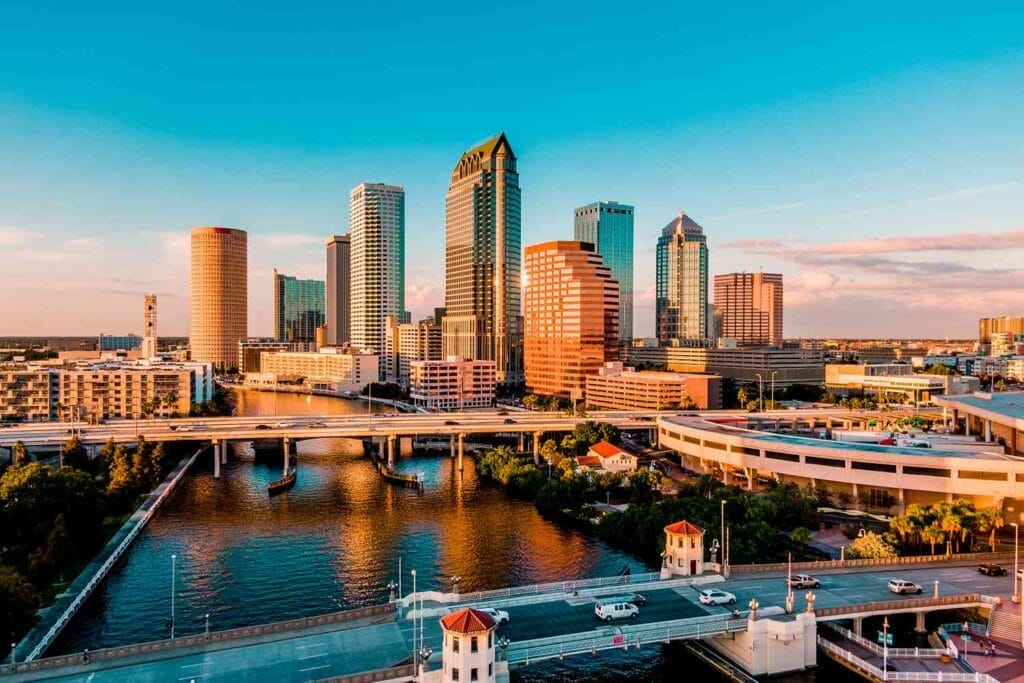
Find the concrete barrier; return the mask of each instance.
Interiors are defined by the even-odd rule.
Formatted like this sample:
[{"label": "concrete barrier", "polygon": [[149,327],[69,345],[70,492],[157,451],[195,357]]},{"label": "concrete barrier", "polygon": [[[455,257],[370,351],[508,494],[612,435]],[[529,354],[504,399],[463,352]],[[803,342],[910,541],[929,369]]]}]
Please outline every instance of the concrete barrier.
[{"label": "concrete barrier", "polygon": [[1013,551],[989,553],[967,553],[944,555],[911,556],[882,559],[856,559],[795,562],[790,565],[785,562],[750,565],[729,565],[730,574],[750,574],[784,572],[791,567],[793,571],[808,571],[844,568],[873,568],[889,566],[898,567],[937,563],[961,562],[990,562],[1013,559]]}]

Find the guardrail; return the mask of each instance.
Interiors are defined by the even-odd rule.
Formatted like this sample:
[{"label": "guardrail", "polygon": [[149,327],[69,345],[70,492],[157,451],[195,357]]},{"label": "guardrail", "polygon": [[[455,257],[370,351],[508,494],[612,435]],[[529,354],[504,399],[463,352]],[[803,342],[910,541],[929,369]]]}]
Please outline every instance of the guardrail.
[{"label": "guardrail", "polygon": [[511,643],[505,653],[505,659],[511,663],[530,663],[541,660],[609,649],[627,649],[631,646],[638,647],[645,644],[666,643],[675,640],[700,638],[727,633],[746,631],[748,623],[747,613],[742,613],[740,618],[716,616],[661,622],[643,625],[614,627],[609,626],[602,630],[613,632],[595,636],[594,631]]},{"label": "guardrail", "polygon": [[816,637],[818,646],[835,659],[845,663],[873,679],[887,681],[937,681],[960,682],[989,683],[999,683],[998,680],[986,674],[976,673],[934,672],[908,672],[883,670],[837,645],[825,639],[820,635]]},{"label": "guardrail", "polygon": [[627,586],[661,580],[660,573],[648,573],[603,577],[518,586],[456,595],[451,602],[457,604],[507,598],[549,592],[563,592],[572,593],[580,590],[616,586]]},{"label": "guardrail", "polygon": [[389,668],[323,679],[319,679],[316,683],[378,683],[384,681],[390,681],[407,679],[411,681],[415,675],[415,665],[409,664]]},{"label": "guardrail", "polygon": [[278,634],[359,619],[395,614],[395,607],[389,604],[370,607],[249,627],[243,627],[177,638],[102,649],[85,653],[78,653],[0,666],[0,674],[22,673],[73,665],[89,664],[125,658],[197,647],[272,634]]},{"label": "guardrail", "polygon": [[1007,552],[965,553],[946,555],[932,555],[912,556],[884,559],[856,559],[795,562],[790,565],[784,562],[753,565],[730,565],[729,569],[731,573],[740,573],[744,574],[757,573],[784,572],[791,568],[795,571],[808,571],[828,569],[891,566],[896,567],[945,562],[978,562],[1004,560],[1012,560],[1014,556],[1013,551]]},{"label": "guardrail", "polygon": [[179,471],[170,481],[161,483],[163,489],[154,501],[150,502],[148,508],[90,579],[78,594],[25,658],[26,661],[32,661],[40,657],[76,614],[95,589],[106,577],[113,565],[117,563],[158,510],[162,504],[174,491],[178,483],[182,479],[205,448],[196,451],[183,466],[179,463]]},{"label": "guardrail", "polygon": [[961,594],[926,598],[918,598],[878,601],[849,605],[819,608],[815,609],[816,618],[839,616],[864,612],[895,612],[924,607],[965,606],[963,605],[981,604],[981,594]]},{"label": "guardrail", "polygon": [[823,625],[838,633],[848,640],[880,656],[886,651],[889,657],[939,658],[943,655],[949,655],[948,649],[921,648],[896,648],[892,647],[884,648],[876,643],[839,625],[823,621]]}]

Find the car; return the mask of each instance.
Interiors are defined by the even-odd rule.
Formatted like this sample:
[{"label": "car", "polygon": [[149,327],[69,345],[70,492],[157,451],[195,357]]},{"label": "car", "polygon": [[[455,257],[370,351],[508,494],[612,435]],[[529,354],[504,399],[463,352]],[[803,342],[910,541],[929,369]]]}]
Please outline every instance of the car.
[{"label": "car", "polygon": [[511,418],[507,418],[503,420],[503,424],[509,425],[513,424],[517,424],[516,420]]},{"label": "car", "polygon": [[1008,574],[1007,569],[999,565],[991,563],[984,563],[978,566],[978,572],[988,576],[1004,576]]},{"label": "car", "polygon": [[730,605],[736,603],[736,596],[731,593],[717,589],[705,589],[699,593],[699,601],[704,604],[711,605]]},{"label": "car", "polygon": [[804,574],[795,574],[790,577],[789,582],[790,587],[799,589],[812,588],[820,588],[820,581],[812,576]]},{"label": "car", "polygon": [[646,415],[642,415],[635,418],[639,421],[643,421],[647,422],[650,421],[654,421],[654,417]]},{"label": "car", "polygon": [[486,613],[499,625],[508,623],[510,617],[507,611],[490,608],[483,608],[478,611]]},{"label": "car", "polygon": [[631,603],[640,606],[644,606],[647,600],[645,596],[639,593],[633,592],[629,593],[612,596],[609,596],[598,598],[597,602],[613,603],[620,602]]},{"label": "car", "polygon": [[291,427],[290,423],[283,421],[279,421],[281,422],[277,422],[274,426],[275,428],[282,429]]},{"label": "car", "polygon": [[499,410],[497,413],[498,416],[505,416],[509,414],[510,413],[506,410]]},{"label": "car", "polygon": [[195,427],[191,425],[183,425],[179,426],[170,428],[175,431],[182,432],[191,432],[195,430]]},{"label": "car", "polygon": [[329,425],[323,422],[315,421],[307,424],[306,427],[309,428],[325,428]]},{"label": "car", "polygon": [[444,423],[445,426],[455,426],[459,424],[455,420],[451,420],[445,420]]},{"label": "car", "polygon": [[922,594],[922,587],[915,583],[907,580],[895,579],[890,579],[887,585],[889,591],[893,593],[902,595],[911,594]]},{"label": "car", "polygon": [[626,602],[599,602],[595,604],[595,615],[600,619],[607,622],[617,619],[629,618],[636,619],[639,615],[639,609],[635,604]]},{"label": "car", "polygon": [[268,430],[272,428],[269,425],[265,424],[259,424],[255,426],[256,431],[257,430]]}]

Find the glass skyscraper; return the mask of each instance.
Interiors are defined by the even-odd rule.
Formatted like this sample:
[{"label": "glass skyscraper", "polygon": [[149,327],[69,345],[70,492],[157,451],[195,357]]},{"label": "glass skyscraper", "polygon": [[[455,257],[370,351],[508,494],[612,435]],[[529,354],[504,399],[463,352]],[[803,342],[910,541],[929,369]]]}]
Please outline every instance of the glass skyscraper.
[{"label": "glass skyscraper", "polygon": [[405,267],[405,196],[403,187],[376,183],[362,183],[350,192],[350,314],[350,338],[352,346],[360,350],[384,354],[386,338],[386,321],[388,316],[402,317],[405,309],[404,283]]},{"label": "glass skyscraper", "polygon": [[311,343],[315,341],[317,328],[324,324],[325,314],[325,282],[318,280],[302,280],[279,273],[274,269],[274,310],[275,340],[281,342],[298,342]]},{"label": "glass skyscraper", "polygon": [[592,244],[611,272],[611,276],[619,283],[619,337],[628,345],[633,339],[633,270],[634,248],[634,207],[611,201],[594,203],[575,209],[575,240]]},{"label": "glass skyscraper", "polygon": [[709,335],[708,316],[708,251],[703,228],[681,211],[663,230],[657,244],[656,257],[656,330],[659,343],[664,345],[671,344],[696,345],[706,343]]}]

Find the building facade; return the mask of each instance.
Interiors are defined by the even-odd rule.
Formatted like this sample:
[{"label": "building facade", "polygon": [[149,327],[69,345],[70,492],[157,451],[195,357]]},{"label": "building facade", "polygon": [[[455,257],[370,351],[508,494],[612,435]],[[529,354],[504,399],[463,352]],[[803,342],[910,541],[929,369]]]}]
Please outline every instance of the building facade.
[{"label": "building facade", "polygon": [[432,361],[411,361],[410,366],[410,396],[415,405],[434,411],[457,411],[476,408],[490,408],[494,403],[496,387],[496,363],[491,360],[468,360],[453,355],[444,360]]},{"label": "building facade", "polygon": [[142,362],[138,363],[104,363],[66,368],[59,371],[59,404],[64,411],[77,406],[89,420],[142,418],[149,415],[156,417],[187,416],[192,406],[212,399],[214,390],[213,371],[211,363],[165,363],[153,364]]},{"label": "building facade", "polygon": [[260,371],[246,374],[246,385],[258,387],[282,384],[299,385],[318,391],[337,393],[360,393],[369,383],[377,381],[379,372],[379,358],[378,354],[358,353],[350,350],[342,351],[333,347],[315,352],[281,352],[265,351],[261,353]]},{"label": "building facade", "polygon": [[979,343],[983,345],[991,344],[991,335],[998,333],[1009,333],[1014,336],[1019,335],[1024,335],[1024,317],[1006,316],[979,318]]},{"label": "building facade", "polygon": [[781,347],[783,343],[783,275],[770,273],[742,273],[717,274],[714,279],[714,309],[716,316],[720,316],[719,328],[716,332],[717,337],[733,339],[740,345],[751,345],[760,346],[769,345]]},{"label": "building facade", "polygon": [[682,212],[663,229],[656,248],[656,332],[660,344],[674,344],[697,345],[705,343],[708,338],[708,251],[703,228]]},{"label": "building facade", "polygon": [[822,351],[810,349],[762,347],[717,348],[671,347],[646,347],[634,346],[628,350],[629,363],[638,366],[653,366],[674,372],[693,373],[715,373],[726,379],[749,383],[757,383],[759,373],[767,392],[771,382],[777,387],[788,386],[792,384],[810,384],[821,385],[824,380],[824,356]]},{"label": "building facade", "polygon": [[54,369],[18,364],[5,364],[0,367],[0,422],[43,422],[58,419],[59,413],[57,408],[60,401],[59,392],[59,371]]},{"label": "building facade", "polygon": [[218,370],[226,370],[234,366],[237,356],[237,342],[247,337],[247,233],[242,230],[220,227],[198,227],[191,230],[191,307],[189,340],[192,359],[198,362],[210,362]]},{"label": "building facade", "polygon": [[970,393],[980,388],[980,383],[977,377],[963,377],[952,375],[915,374],[911,365],[903,364],[846,364],[830,363],[825,366],[825,386],[828,391],[838,396],[864,395],[877,397],[881,402],[892,401],[894,397],[903,397],[915,403],[931,401],[934,396],[948,394],[952,395]]},{"label": "building facade", "polygon": [[280,342],[307,343],[315,343],[316,329],[324,324],[325,308],[325,282],[318,280],[302,280],[279,273],[274,268],[274,298],[273,303],[275,339]]},{"label": "building facade", "polygon": [[352,347],[371,353],[384,353],[385,325],[388,316],[401,316],[405,308],[404,285],[405,263],[405,196],[403,187],[374,183],[364,183],[351,190],[350,197],[351,245],[350,329]]},{"label": "building facade", "polygon": [[597,374],[586,377],[586,399],[588,407],[616,410],[647,411],[690,409],[720,409],[722,405],[721,377],[707,374],[688,374],[664,372],[639,372],[620,363],[607,363]]},{"label": "building facade", "polygon": [[521,298],[521,197],[515,156],[505,135],[501,134],[463,154],[453,171],[446,201],[446,267],[445,316],[442,326],[444,355],[460,355],[468,360],[495,360],[499,384],[519,385],[523,382]]},{"label": "building facade", "polygon": [[271,338],[239,340],[238,347],[238,371],[243,374],[261,371],[261,353],[266,352],[286,351],[299,352],[312,351],[316,350],[313,344],[303,343],[279,342]]},{"label": "building facade", "polygon": [[581,399],[588,375],[597,373],[606,362],[617,358],[620,340],[618,331],[619,295],[618,284],[590,243],[572,241],[553,241],[530,246],[525,249],[524,328],[525,379],[528,392]]},{"label": "building facade", "polygon": [[593,244],[611,273],[611,277],[619,283],[619,337],[626,345],[633,340],[633,273],[634,251],[634,207],[611,201],[603,201],[589,204],[574,210],[575,241]]},{"label": "building facade", "polygon": [[408,388],[412,361],[424,360],[439,360],[443,358],[442,351],[441,327],[432,318],[415,323],[401,323],[393,316],[388,318],[386,330],[385,380]]},{"label": "building facade", "polygon": [[333,236],[327,243],[326,248],[327,258],[325,304],[326,346],[340,346],[350,341],[350,297],[351,275],[351,243],[350,234]]},{"label": "building facade", "polygon": [[98,339],[98,343],[99,351],[116,351],[120,350],[127,351],[139,349],[143,343],[143,338],[134,334],[130,334],[122,336],[112,335],[105,335],[101,333]]}]

